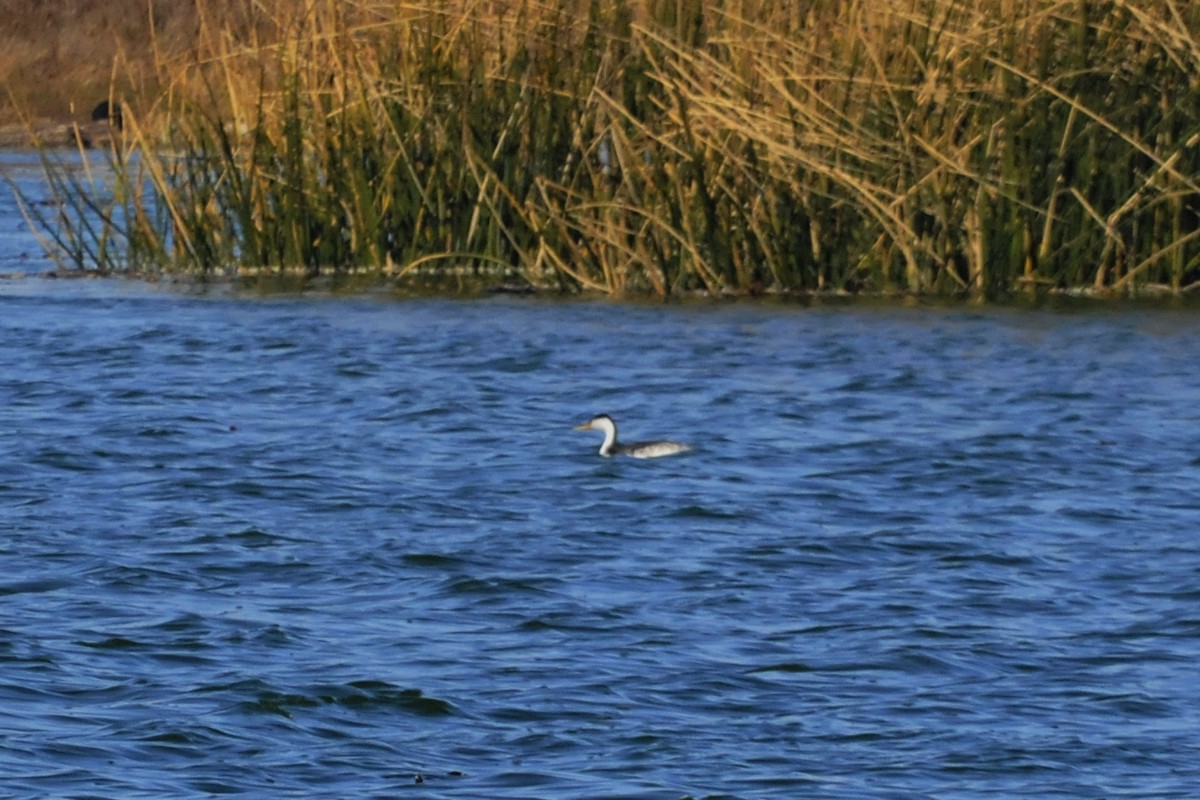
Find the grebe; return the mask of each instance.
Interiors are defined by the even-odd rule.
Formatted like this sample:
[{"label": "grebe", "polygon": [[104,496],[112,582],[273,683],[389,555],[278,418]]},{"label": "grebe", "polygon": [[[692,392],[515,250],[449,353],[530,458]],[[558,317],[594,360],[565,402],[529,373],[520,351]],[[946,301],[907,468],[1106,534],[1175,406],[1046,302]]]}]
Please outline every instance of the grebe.
[{"label": "grebe", "polygon": [[606,414],[601,414],[591,418],[585,423],[576,427],[576,430],[598,430],[604,432],[605,438],[599,450],[601,456],[625,455],[636,458],[652,458],[682,453],[692,449],[689,445],[678,442],[662,440],[625,444],[618,443],[616,422]]}]

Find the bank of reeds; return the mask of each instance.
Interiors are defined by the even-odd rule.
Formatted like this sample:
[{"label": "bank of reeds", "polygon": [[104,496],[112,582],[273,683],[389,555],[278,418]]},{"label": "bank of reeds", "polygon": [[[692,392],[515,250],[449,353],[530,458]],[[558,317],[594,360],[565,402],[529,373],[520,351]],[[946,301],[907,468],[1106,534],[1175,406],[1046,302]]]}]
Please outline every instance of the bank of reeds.
[{"label": "bank of reeds", "polygon": [[78,268],[193,275],[370,274],[458,281],[466,275],[545,288],[615,292],[893,291],[985,295],[1044,287],[1122,293],[1194,290],[1200,275],[1200,6],[1169,0],[1000,0],[985,4],[943,0],[531,0],[263,1],[254,17],[201,16],[195,57],[161,63],[166,94],[134,106],[108,160],[112,181],[52,167],[61,208],[32,211],[59,255]]}]

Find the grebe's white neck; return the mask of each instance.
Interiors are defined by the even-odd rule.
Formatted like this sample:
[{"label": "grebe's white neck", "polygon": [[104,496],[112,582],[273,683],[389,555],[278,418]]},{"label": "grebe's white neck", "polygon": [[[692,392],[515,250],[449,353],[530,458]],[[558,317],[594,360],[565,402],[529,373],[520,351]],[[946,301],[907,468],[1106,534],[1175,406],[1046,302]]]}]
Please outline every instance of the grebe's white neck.
[{"label": "grebe's white neck", "polygon": [[600,455],[608,457],[614,454],[617,441],[617,430],[615,422],[605,413],[592,418],[576,429],[583,430],[599,430],[604,432],[605,438],[599,450]]}]

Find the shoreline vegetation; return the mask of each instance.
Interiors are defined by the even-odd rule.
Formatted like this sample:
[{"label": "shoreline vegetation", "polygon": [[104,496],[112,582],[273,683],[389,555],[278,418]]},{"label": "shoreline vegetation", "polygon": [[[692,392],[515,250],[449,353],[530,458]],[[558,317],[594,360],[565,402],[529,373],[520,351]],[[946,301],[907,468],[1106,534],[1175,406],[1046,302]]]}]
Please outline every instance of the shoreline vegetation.
[{"label": "shoreline vegetation", "polygon": [[197,31],[197,20],[192,3],[167,0],[0,0],[0,92],[0,148],[30,148],[32,132],[46,146],[75,146],[74,126],[91,127],[90,111],[114,92],[124,95],[155,90],[154,82],[159,76],[158,61],[166,58],[189,59]]},{"label": "shoreline vegetation", "polygon": [[42,150],[56,204],[23,203],[30,221],[61,266],[87,272],[201,280],[419,282],[462,288],[490,282],[521,290],[624,295],[895,294],[983,298],[1060,293],[1106,296],[1189,295],[1200,290],[1200,5],[1172,0],[807,0],[263,0],[253,5],[196,0],[188,15],[168,18],[144,3],[138,61],[118,49],[100,96],[122,104],[123,130],[83,159]]}]

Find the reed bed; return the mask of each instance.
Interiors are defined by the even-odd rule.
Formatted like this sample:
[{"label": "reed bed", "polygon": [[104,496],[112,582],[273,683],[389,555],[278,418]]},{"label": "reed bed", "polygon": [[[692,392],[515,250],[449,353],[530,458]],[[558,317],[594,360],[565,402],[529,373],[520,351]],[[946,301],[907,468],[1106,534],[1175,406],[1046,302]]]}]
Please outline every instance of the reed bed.
[{"label": "reed bed", "polygon": [[1000,0],[984,4],[944,0],[354,0],[263,0],[238,17],[197,6],[199,36],[188,58],[162,58],[160,95],[130,99],[124,134],[91,172],[47,160],[59,207],[28,209],[53,253],[77,269],[200,277],[367,274],[385,280],[429,280],[453,287],[481,279],[545,289],[615,293],[906,292],[988,296],[1047,289],[1122,294],[1195,291],[1200,278],[1200,6],[1169,0]]}]

